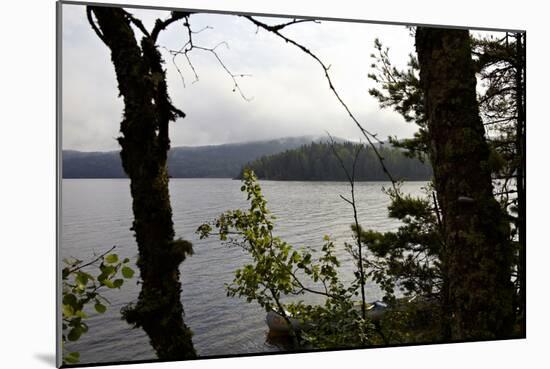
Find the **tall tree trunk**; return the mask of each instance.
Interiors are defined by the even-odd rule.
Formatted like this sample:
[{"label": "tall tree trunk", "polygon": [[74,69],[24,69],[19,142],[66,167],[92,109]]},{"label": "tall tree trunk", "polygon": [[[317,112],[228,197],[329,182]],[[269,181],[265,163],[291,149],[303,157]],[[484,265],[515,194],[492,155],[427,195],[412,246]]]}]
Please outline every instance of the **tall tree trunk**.
[{"label": "tall tree trunk", "polygon": [[518,197],[518,220],[517,224],[519,247],[518,277],[519,281],[519,311],[520,331],[525,336],[526,322],[526,318],[525,314],[526,306],[526,275],[525,271],[526,263],[526,220],[525,211],[526,207],[525,182],[525,109],[524,104],[525,90],[524,85],[525,57],[525,33],[517,33],[516,36],[516,102],[517,116],[516,139],[516,150],[519,162],[517,169],[516,177]]},{"label": "tall tree trunk", "polygon": [[476,96],[476,81],[468,31],[418,27],[416,34],[416,46],[420,67],[420,78],[424,94],[430,144],[430,158],[434,171],[434,180],[443,219],[445,246],[443,262],[448,273],[447,306],[449,314],[451,339],[458,340],[503,338],[510,335],[513,323],[513,285],[511,281],[512,252],[509,242],[509,225],[499,205],[493,196],[491,170],[488,164],[489,148],[484,136],[484,127],[480,118]]},{"label": "tall tree trunk", "polygon": [[122,312],[128,322],[143,328],[148,335],[152,346],[160,359],[167,360],[192,358],[196,356],[191,339],[191,332],[182,319],[184,312],[180,297],[181,287],[179,265],[192,250],[189,242],[179,239],[175,241],[168,187],[167,162],[167,152],[169,148],[168,123],[182,113],[173,108],[168,97],[161,57],[150,36],[143,37],[140,49],[131,26],[128,14],[123,9],[111,7],[88,7],[88,16],[93,27],[92,12],[100,29],[94,29],[111,50],[111,58],[115,68],[120,93],[124,99],[124,113],[120,128],[122,135],[118,140],[122,148],[121,153],[122,164],[131,181],[132,204],[134,216],[133,228],[139,251],[138,265],[141,275],[142,287],[137,303]]}]

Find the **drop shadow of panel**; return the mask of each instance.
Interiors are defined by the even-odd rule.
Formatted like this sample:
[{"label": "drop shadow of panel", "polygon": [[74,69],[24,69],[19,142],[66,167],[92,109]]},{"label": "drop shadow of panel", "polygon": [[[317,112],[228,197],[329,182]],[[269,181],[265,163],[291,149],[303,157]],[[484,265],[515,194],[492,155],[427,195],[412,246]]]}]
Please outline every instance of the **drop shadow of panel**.
[{"label": "drop shadow of panel", "polygon": [[52,367],[56,367],[56,358],[55,354],[49,353],[35,353],[33,357],[40,361],[51,366]]}]

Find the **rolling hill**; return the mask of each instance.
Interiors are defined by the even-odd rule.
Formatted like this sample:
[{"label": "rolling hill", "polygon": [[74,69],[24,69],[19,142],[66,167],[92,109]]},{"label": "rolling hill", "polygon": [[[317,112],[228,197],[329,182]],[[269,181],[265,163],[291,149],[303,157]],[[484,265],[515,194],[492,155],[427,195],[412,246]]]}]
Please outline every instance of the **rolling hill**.
[{"label": "rolling hill", "polygon": [[[263,156],[275,154],[299,147],[314,141],[319,141],[325,139],[314,136],[301,136],[299,137],[289,137],[271,140],[193,147],[173,147],[168,154],[168,171],[170,176],[176,178],[233,178],[238,176],[243,165]],[[122,168],[119,151],[99,152],[86,152],[71,150],[62,150],[62,168],[63,178],[125,178],[126,176]]]}]

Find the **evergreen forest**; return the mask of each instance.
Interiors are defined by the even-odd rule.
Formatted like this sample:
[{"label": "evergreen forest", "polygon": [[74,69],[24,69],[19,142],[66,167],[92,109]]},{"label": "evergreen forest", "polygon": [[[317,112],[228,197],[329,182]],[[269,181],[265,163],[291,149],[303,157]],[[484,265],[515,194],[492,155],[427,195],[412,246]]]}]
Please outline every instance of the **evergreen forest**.
[{"label": "evergreen forest", "polygon": [[[378,156],[372,147],[350,142],[332,142],[316,142],[277,154],[262,157],[245,165],[239,177],[240,179],[246,168],[252,169],[260,179],[275,180],[320,181],[347,181],[345,168],[351,169],[355,159],[355,155],[359,151],[355,167],[355,181],[387,181],[388,177],[380,165]],[[377,149],[379,154],[383,158],[387,168],[395,178],[401,180],[426,181],[430,179],[432,174],[431,167],[426,163],[417,158],[412,158],[405,155],[404,150],[380,145]]]}]

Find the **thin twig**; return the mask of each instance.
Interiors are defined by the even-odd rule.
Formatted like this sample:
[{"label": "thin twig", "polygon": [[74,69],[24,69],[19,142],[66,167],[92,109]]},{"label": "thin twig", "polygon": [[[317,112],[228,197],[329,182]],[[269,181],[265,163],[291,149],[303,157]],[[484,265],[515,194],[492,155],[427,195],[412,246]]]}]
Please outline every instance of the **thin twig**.
[{"label": "thin twig", "polygon": [[208,29],[213,29],[213,27],[207,26],[197,31],[193,31],[189,22],[189,16],[185,16],[185,21],[183,25],[187,30],[188,41],[178,50],[174,50],[163,47],[166,50],[172,55],[172,62],[180,76],[184,87],[186,87],[184,76],[176,61],[177,56],[182,55],[186,58],[188,64],[195,78],[194,83],[199,80],[199,76],[190,58],[189,53],[193,50],[199,50],[211,53],[226,73],[233,80],[233,92],[237,91],[244,100],[248,102],[253,99],[246,96],[238,83],[237,78],[250,77],[250,74],[236,74],[231,71],[224,62],[217,52],[216,49],[222,45],[229,49],[229,44],[225,41],[220,42],[212,48],[196,45],[193,40],[193,35],[204,31]]},{"label": "thin twig", "polygon": [[352,167],[352,171],[350,174],[347,169],[343,160],[338,153],[336,149],[335,142],[332,136],[327,132],[331,142],[331,147],[334,154],[340,163],[348,179],[351,189],[351,200],[348,199],[341,195],[339,196],[351,205],[353,209],[353,213],[356,230],[356,238],[358,250],[358,267],[360,274],[361,295],[362,303],[361,307],[362,317],[364,320],[366,317],[366,309],[365,286],[365,275],[363,266],[362,251],[361,230],[358,219],[358,215],[355,197],[355,170],[359,155],[363,147],[361,143],[355,151]]},{"label": "thin twig", "polygon": [[87,266],[91,265],[95,263],[101,259],[106,255],[116,248],[116,245],[114,245],[107,251],[103,253],[93,260],[87,263],[74,268],[69,270],[67,274],[70,274],[82,269]]},{"label": "thin twig", "polygon": [[164,20],[157,19],[156,21],[150,37],[154,43],[156,43],[159,33],[172,23],[187,17],[193,13],[189,12],[181,12],[173,11],[170,16],[170,17],[163,21]]},{"label": "thin twig", "polygon": [[280,38],[298,48],[315,60],[322,68],[330,89],[341,105],[345,109],[349,116],[360,130],[363,135],[366,139],[368,143],[372,148],[379,161],[384,172],[392,184],[392,186],[398,196],[397,183],[388,170],[380,153],[373,141],[377,141],[379,143],[383,143],[377,138],[377,134],[372,133],[366,129],[362,125],[351,111],[336,89],[329,73],[330,65],[327,66],[322,60],[306,47],[295,41],[280,33],[280,30],[289,25],[294,24],[293,22],[272,26],[259,21],[250,16],[243,16],[259,28],[261,28],[274,34]]}]

